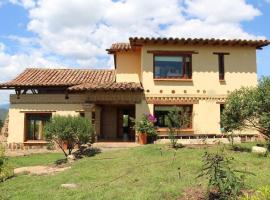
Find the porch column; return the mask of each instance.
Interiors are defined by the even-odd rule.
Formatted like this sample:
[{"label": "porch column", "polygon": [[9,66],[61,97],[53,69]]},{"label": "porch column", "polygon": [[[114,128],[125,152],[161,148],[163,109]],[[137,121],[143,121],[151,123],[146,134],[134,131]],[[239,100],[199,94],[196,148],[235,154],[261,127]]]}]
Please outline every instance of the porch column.
[{"label": "porch column", "polygon": [[99,106],[95,106],[95,132],[97,137],[100,136],[101,128],[100,129],[101,123],[101,107]]},{"label": "porch column", "polygon": [[92,122],[92,111],[94,107],[94,104],[85,103],[83,106],[85,118],[87,118],[88,119],[91,124]]}]

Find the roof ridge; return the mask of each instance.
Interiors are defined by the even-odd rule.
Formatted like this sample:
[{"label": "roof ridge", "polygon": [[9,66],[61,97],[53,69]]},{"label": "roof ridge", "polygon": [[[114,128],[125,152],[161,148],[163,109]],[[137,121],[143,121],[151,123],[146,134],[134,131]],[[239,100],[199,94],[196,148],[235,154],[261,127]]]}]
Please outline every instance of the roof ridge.
[{"label": "roof ridge", "polygon": [[28,67],[23,71],[28,70],[75,70],[73,71],[78,70],[93,71],[115,71],[115,69],[93,69],[77,68],[46,68],[36,67],[38,68],[32,67]]}]

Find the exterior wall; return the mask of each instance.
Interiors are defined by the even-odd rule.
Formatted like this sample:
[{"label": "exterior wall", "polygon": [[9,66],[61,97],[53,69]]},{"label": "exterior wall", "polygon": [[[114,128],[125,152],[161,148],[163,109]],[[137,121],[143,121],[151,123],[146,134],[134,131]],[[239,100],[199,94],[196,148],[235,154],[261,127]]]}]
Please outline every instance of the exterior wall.
[{"label": "exterior wall", "polygon": [[25,113],[28,112],[49,112],[53,111],[51,115],[76,115],[80,114],[75,110],[80,110],[82,109],[82,105],[78,104],[12,104],[10,105],[9,114],[9,126],[8,124],[9,133],[7,141],[9,143],[22,143],[26,141],[24,141],[25,119]]},{"label": "exterior wall", "polygon": [[[164,46],[143,46],[141,53],[142,61],[141,66],[143,71],[142,76],[142,83],[145,90],[150,90],[149,94],[158,94],[160,90],[163,90],[163,94],[171,94],[171,90],[175,90],[175,94],[183,94],[183,90],[187,90],[187,94],[202,94],[204,89],[206,91],[205,95],[210,95],[227,94],[227,91],[231,91],[242,86],[254,86],[257,84],[256,61],[256,52],[255,48],[245,47],[211,47],[203,46],[199,47],[195,46]],[[153,54],[146,52],[150,50],[164,50],[197,51],[198,54],[192,54],[192,82],[180,81],[154,81],[153,76]],[[231,55],[225,55],[225,83],[220,83],[218,71],[218,56],[213,54],[213,52],[229,52]],[[198,89],[201,92],[197,92]]]},{"label": "exterior wall", "polygon": [[140,69],[141,63],[141,55],[140,51],[136,50],[138,51],[119,52],[117,53],[116,58],[116,81],[119,82],[140,82],[141,78],[141,67]]},{"label": "exterior wall", "polygon": [[[193,126],[192,133],[199,134],[216,134],[220,133],[220,105],[216,103],[219,102],[220,98],[224,100],[228,93],[243,86],[257,86],[256,57],[256,49],[249,47],[236,47],[204,46],[187,46],[149,45],[147,46],[143,46],[141,52],[142,83],[144,87],[146,99],[157,97],[162,100],[165,97],[169,99],[174,98],[178,96],[189,101],[190,98],[194,98],[199,101],[197,104],[193,104]],[[156,51],[195,51],[199,54],[192,54],[192,80],[175,80],[154,80],[153,71],[153,54],[147,51]],[[213,52],[227,52],[231,55],[225,55],[225,82],[220,82],[219,77],[218,56],[213,54]],[[248,130],[243,133],[254,133],[254,130]],[[153,108],[153,104],[151,104],[150,114]]]}]

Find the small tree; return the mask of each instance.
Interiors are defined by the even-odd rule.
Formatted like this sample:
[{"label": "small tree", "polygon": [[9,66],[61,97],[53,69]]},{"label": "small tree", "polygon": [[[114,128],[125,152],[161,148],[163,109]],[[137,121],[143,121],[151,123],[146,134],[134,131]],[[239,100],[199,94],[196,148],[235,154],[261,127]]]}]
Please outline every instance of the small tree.
[{"label": "small tree", "polygon": [[179,131],[181,128],[187,127],[187,126],[190,122],[190,118],[187,112],[183,108],[175,107],[174,108],[174,109],[169,111],[167,115],[168,122],[169,136],[170,141],[173,148],[176,148],[177,146],[178,137]]},{"label": "small tree", "polygon": [[231,93],[228,97],[226,101],[225,107],[221,118],[223,129],[224,127],[224,132],[229,133],[233,133],[233,131],[252,128],[258,131],[262,134],[268,139],[270,136],[270,77],[264,77],[259,81],[259,85],[256,87],[244,87]]},{"label": "small tree", "polygon": [[[79,148],[82,144],[87,144],[85,143],[91,142],[94,136],[92,127],[90,122],[88,119],[78,116],[61,116],[55,115],[51,120],[51,121],[46,123],[45,128],[45,137],[48,142],[57,144],[61,150],[62,150],[66,157],[69,155],[71,155],[72,151],[76,146],[76,144]],[[63,146],[64,142],[67,146],[68,152],[67,154]]]},{"label": "small tree", "polygon": [[1,128],[3,127],[3,122],[0,118],[0,130],[1,132]]},{"label": "small tree", "polygon": [[203,176],[207,177],[208,181],[208,194],[210,200],[211,196],[215,196],[217,197],[212,199],[228,200],[236,200],[241,193],[241,190],[244,186],[244,176],[247,172],[236,170],[231,167],[232,162],[233,158],[225,156],[223,151],[215,153],[210,153],[206,152],[203,156],[203,162],[204,162],[201,173],[198,177],[202,177]]}]

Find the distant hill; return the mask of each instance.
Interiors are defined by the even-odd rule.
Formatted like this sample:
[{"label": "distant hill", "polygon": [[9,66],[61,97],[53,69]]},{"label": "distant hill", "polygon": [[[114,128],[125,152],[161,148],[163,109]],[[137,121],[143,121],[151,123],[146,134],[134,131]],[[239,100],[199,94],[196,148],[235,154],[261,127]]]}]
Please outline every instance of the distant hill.
[{"label": "distant hill", "polygon": [[0,120],[4,121],[6,117],[8,110],[9,109],[1,108],[0,109]]},{"label": "distant hill", "polygon": [[7,104],[0,104],[0,109],[7,109],[8,111],[9,106],[8,102]]}]

